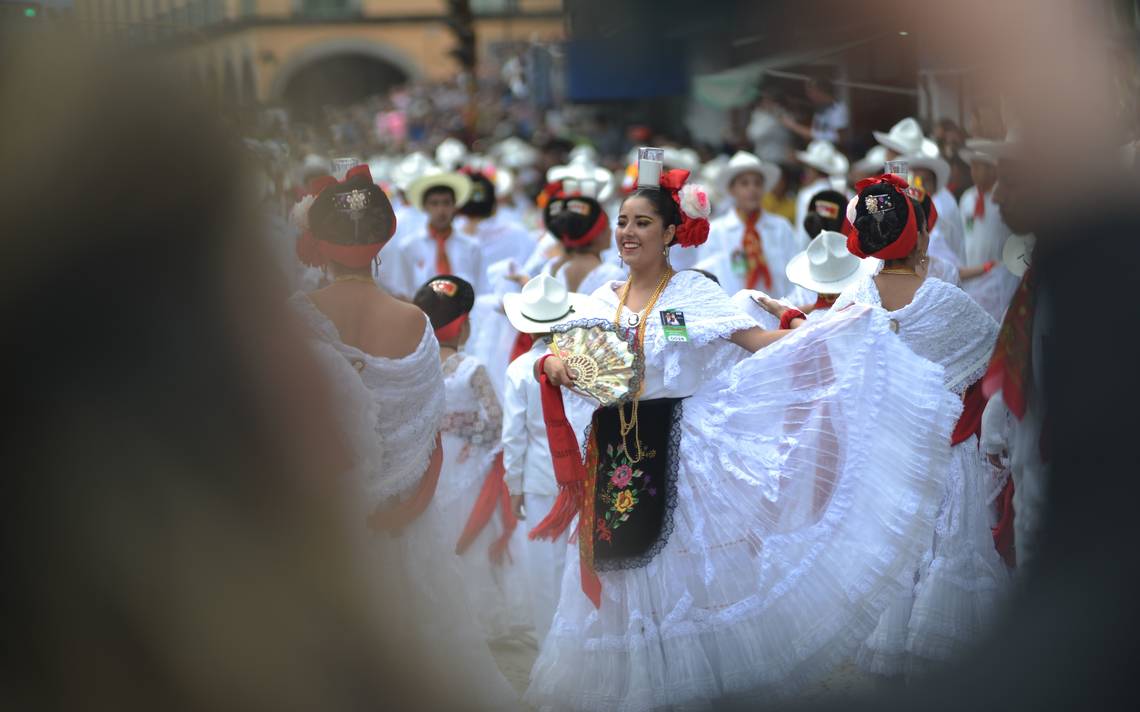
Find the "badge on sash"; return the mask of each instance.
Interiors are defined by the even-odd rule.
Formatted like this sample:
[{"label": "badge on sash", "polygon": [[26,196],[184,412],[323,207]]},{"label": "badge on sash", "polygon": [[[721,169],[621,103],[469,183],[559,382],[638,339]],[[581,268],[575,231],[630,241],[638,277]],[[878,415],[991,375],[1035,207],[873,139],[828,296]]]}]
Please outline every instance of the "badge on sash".
[{"label": "badge on sash", "polygon": [[672,309],[668,309],[660,312],[661,321],[666,339],[670,342],[677,342],[681,343],[688,342],[688,336],[683,311]]}]

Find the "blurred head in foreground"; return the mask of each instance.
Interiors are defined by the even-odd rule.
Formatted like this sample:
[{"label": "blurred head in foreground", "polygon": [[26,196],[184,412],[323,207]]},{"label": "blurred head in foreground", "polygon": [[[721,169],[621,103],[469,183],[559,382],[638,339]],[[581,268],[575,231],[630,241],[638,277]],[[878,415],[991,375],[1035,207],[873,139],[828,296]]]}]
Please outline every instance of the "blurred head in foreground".
[{"label": "blurred head in foreground", "polygon": [[216,709],[373,709],[406,699],[430,708],[443,694],[418,673],[419,651],[387,644],[383,591],[366,576],[384,563],[362,564],[343,517],[345,459],[325,391],[289,318],[258,229],[242,209],[253,202],[236,141],[215,128],[216,110],[150,56],[113,56],[83,48],[77,38],[37,36],[35,46],[6,45],[0,71],[0,155],[5,156],[0,198],[6,218],[0,300],[7,335],[3,352],[8,420],[2,434],[7,513],[3,519],[4,628],[8,651],[4,697],[13,708]]}]

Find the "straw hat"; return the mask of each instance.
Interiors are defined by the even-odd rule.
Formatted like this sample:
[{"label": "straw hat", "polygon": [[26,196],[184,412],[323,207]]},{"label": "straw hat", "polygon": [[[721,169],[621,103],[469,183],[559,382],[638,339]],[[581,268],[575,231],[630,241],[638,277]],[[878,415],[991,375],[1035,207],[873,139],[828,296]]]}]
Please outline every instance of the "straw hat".
[{"label": "straw hat", "polygon": [[881,264],[880,260],[873,258],[859,259],[847,249],[847,238],[841,233],[825,230],[812,240],[807,249],[794,256],[786,267],[786,275],[791,282],[808,290],[823,294],[837,294],[864,277],[873,276]]},{"label": "straw hat", "polygon": [[407,187],[406,192],[410,203],[419,209],[423,209],[423,196],[430,189],[436,187],[444,187],[449,188],[454,192],[456,205],[460,206],[468,202],[472,189],[472,183],[470,178],[462,173],[441,171],[437,168],[416,179]]},{"label": "straw hat", "polygon": [[607,309],[602,302],[588,295],[569,292],[563,283],[548,275],[542,274],[527,282],[520,293],[508,293],[503,296],[503,309],[512,326],[520,332],[529,334],[549,332],[556,325],[578,319],[607,316]]}]

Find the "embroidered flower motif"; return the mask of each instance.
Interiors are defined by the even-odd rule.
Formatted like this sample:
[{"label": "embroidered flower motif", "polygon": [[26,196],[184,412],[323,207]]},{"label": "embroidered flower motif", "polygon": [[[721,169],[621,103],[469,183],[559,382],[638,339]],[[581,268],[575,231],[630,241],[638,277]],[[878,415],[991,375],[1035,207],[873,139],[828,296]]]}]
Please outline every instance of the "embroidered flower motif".
[{"label": "embroidered flower motif", "polygon": [[630,490],[624,490],[618,493],[614,501],[614,507],[616,511],[623,514],[632,509],[636,503],[636,500]]},{"label": "embroidered flower motif", "polygon": [[611,476],[611,484],[620,489],[627,487],[633,476],[633,470],[629,465],[624,464],[617,467],[613,472]]},{"label": "embroidered flower motif", "polygon": [[597,518],[597,533],[599,541],[612,542],[612,532],[603,518]]}]

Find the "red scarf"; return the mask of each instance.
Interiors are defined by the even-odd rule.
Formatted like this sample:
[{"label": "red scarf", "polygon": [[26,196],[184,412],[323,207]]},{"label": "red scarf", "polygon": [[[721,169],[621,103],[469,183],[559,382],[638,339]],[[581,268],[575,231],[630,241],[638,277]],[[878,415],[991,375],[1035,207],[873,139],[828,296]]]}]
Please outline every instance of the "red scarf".
[{"label": "red scarf", "polygon": [[1000,390],[1006,405],[1017,419],[1021,420],[1026,412],[1028,393],[1032,371],[1032,330],[1035,307],[1035,283],[1034,270],[1032,264],[1024,274],[1004,317],[993,356],[983,380],[983,390],[987,399]]},{"label": "red scarf", "polygon": [[452,228],[448,227],[445,231],[440,232],[428,225],[428,230],[429,234],[436,243],[436,275],[451,274],[451,268],[448,256],[446,250],[446,240],[452,235]]},{"label": "red scarf", "polygon": [[836,295],[828,297],[822,294],[819,294],[816,301],[811,310],[813,312],[817,310],[829,310],[833,306],[839,295]]},{"label": "red scarf", "polygon": [[979,188],[978,188],[974,207],[973,216],[975,220],[982,220],[985,216],[985,196],[983,191]]},{"label": "red scarf", "polygon": [[762,278],[766,289],[771,291],[772,283],[772,277],[764,256],[761,237],[757,226],[760,215],[759,210],[744,216],[738,214],[745,227],[743,242],[743,249],[747,263],[747,272],[745,282],[745,289],[754,290]]},{"label": "red scarf", "polygon": [[492,543],[489,553],[492,563],[497,565],[510,558],[507,546],[518,521],[511,508],[509,492],[504,479],[505,471],[502,453],[498,453],[485,478],[483,485],[463,530],[457,542],[455,553],[462,556],[474,540],[490,522],[496,508],[499,508],[503,526],[502,534]]},{"label": "red scarf", "polygon": [[[561,389],[551,384],[541,368],[548,355],[537,362],[541,391],[541,401],[554,472],[559,486],[559,493],[550,512],[529,534],[529,538],[555,540],[569,527],[576,515],[593,517],[592,488],[588,487],[590,478],[590,462],[583,463],[574,431],[566,417]],[[592,523],[588,523],[586,529],[579,532],[581,584],[583,590],[597,608],[601,606],[601,582],[593,568],[592,559]]]}]

